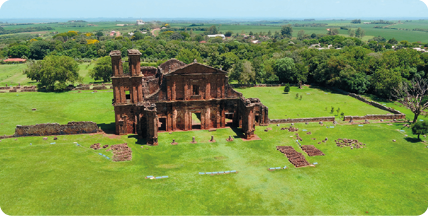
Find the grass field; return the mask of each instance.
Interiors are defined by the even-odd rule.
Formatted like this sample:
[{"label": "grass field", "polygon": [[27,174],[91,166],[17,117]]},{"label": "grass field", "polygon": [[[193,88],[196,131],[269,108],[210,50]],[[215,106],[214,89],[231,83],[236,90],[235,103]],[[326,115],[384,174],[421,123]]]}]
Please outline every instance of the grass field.
[{"label": "grass field", "polygon": [[[395,123],[392,127],[385,124],[372,124],[361,127],[340,122],[334,129],[322,127],[315,123],[295,125],[299,128],[309,130],[313,135],[300,132],[304,145],[314,145],[326,154],[326,156],[312,157],[305,156],[310,163],[318,162],[316,167],[294,168],[275,147],[289,145],[301,152],[293,137],[294,133],[283,131],[277,126],[271,125],[272,131],[264,132],[265,127],[256,127],[256,134],[262,139],[254,141],[241,141],[239,130],[221,129],[214,132],[199,131],[160,133],[158,147],[140,146],[144,143],[133,136],[109,137],[105,135],[85,135],[59,136],[56,142],[49,138],[46,142],[40,137],[29,137],[1,140],[0,145],[0,183],[0,207],[7,215],[53,215],[84,215],[96,214],[135,215],[190,214],[195,215],[230,214],[253,215],[271,214],[286,215],[418,215],[424,212],[428,204],[428,189],[426,179],[428,168],[428,149],[424,143],[418,142],[408,129],[403,129],[401,123]],[[114,128],[114,113],[111,104],[112,92],[106,91],[78,93],[74,91],[63,93],[14,93],[0,94],[0,104],[5,104],[0,112],[0,134],[12,134],[16,124],[22,125],[51,122],[66,123],[70,121],[95,121],[104,129]],[[102,153],[111,158],[112,154],[103,150],[95,151],[87,147],[95,143],[108,144],[128,143],[133,152],[133,160],[129,162],[112,162],[97,154]],[[295,91],[308,92],[318,100],[347,101],[344,95],[332,94],[327,95],[316,88],[299,90],[292,88],[291,97]],[[305,94],[302,101],[291,99],[263,101],[269,108],[270,114],[283,112],[281,106],[303,102],[310,97]],[[366,144],[366,148],[360,149],[338,148],[333,141],[339,138],[357,139]],[[199,172],[227,171],[238,170],[238,174],[215,176],[199,176]],[[272,97],[277,88],[256,88],[257,92],[264,92]],[[285,107],[291,113],[304,109],[303,105]],[[287,170],[268,172],[269,167],[288,166]],[[170,176],[163,180],[146,180],[145,176]],[[316,109],[316,100],[307,101],[314,110],[314,114],[324,114]],[[407,114],[408,110],[392,103],[388,104]],[[226,142],[227,136],[234,136],[236,141]],[[349,108],[366,105],[359,101]],[[316,144],[327,137],[329,141],[320,145]],[[212,134],[217,143],[208,143]],[[170,145],[173,138],[180,144],[174,146]],[[255,94],[252,88],[243,95]],[[198,144],[190,144],[194,135]],[[75,141],[85,147],[77,147]],[[34,113],[30,108],[38,108]]]},{"label": "grass field", "polygon": [[[246,98],[259,98],[263,104],[269,108],[269,119],[276,119],[299,118],[336,116],[338,118],[343,111],[346,116],[364,116],[368,114],[387,114],[388,112],[381,110],[348,96],[332,92],[333,91],[327,89],[323,90],[315,88],[304,87],[303,90],[292,86],[289,94],[283,93],[284,87],[270,87],[268,88],[244,88],[234,89],[242,93],[243,93]],[[331,114],[331,107],[334,107],[335,112]],[[340,109],[339,116],[336,111],[339,107]],[[296,100],[296,94],[299,94],[299,98]],[[302,96],[302,100],[300,100],[300,96]]]},{"label": "grass field", "polygon": [[[0,86],[10,85],[15,86],[19,83],[22,85],[37,85],[37,83],[36,82],[29,79],[22,73],[25,68],[27,68],[27,64],[14,64],[12,65],[0,65]],[[80,64],[79,65],[79,73],[82,78],[83,76],[83,82],[84,84],[88,84],[97,82],[101,82],[100,81],[96,81],[89,76],[89,72],[94,66],[94,64],[84,63]]]}]

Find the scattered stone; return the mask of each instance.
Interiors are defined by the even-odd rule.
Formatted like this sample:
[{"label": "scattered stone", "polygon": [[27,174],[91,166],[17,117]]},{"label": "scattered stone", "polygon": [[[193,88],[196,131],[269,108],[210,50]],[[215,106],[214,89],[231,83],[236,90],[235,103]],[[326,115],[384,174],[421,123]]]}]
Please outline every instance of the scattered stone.
[{"label": "scattered stone", "polygon": [[46,137],[44,137],[43,140],[48,140],[48,138]]},{"label": "scattered stone", "polygon": [[58,140],[57,136],[56,138],[55,136],[53,140]]},{"label": "scattered stone", "polygon": [[321,121],[318,123],[321,125],[323,125],[323,122]]},{"label": "scattered stone", "polygon": [[310,132],[308,132],[307,135],[312,135],[312,133]]},{"label": "scattered stone", "polygon": [[32,111],[37,111],[37,109],[35,108],[33,108]]},{"label": "scattered stone", "polygon": [[396,140],[391,140],[394,142],[396,142]]},{"label": "scattered stone", "polygon": [[97,143],[92,145],[89,147],[93,149],[96,150],[102,149],[101,148],[101,144],[99,143]]},{"label": "scattered stone", "polygon": [[171,144],[172,145],[177,145],[178,144],[175,140],[174,138]]},{"label": "scattered stone", "polygon": [[271,128],[267,128],[263,131],[267,132],[273,129]]},{"label": "scattered stone", "polygon": [[81,93],[81,91],[78,91],[78,93]]},{"label": "scattered stone", "polygon": [[190,143],[195,144],[197,143],[194,136],[193,138],[192,136],[192,142]]},{"label": "scattered stone", "polygon": [[370,123],[366,118],[365,123],[366,124],[370,124]]},{"label": "scattered stone", "polygon": [[355,149],[364,148],[365,144],[364,144],[358,141],[359,140],[343,139],[339,139],[336,141],[336,145],[339,147],[351,147],[351,149],[357,148]]},{"label": "scattered stone", "polygon": [[211,136],[211,138],[210,142],[217,142],[214,140],[214,136]]},{"label": "scattered stone", "polygon": [[380,122],[384,122],[383,118],[382,120],[381,118]]},{"label": "scattered stone", "polygon": [[97,91],[92,91],[95,93],[97,93]]},{"label": "scattered stone", "polygon": [[103,148],[104,149],[108,148],[110,146],[108,145],[104,145]]},{"label": "scattered stone", "polygon": [[281,124],[277,124],[278,128],[280,125]]},{"label": "scattered stone", "polygon": [[304,123],[307,125],[310,123],[306,122]]}]

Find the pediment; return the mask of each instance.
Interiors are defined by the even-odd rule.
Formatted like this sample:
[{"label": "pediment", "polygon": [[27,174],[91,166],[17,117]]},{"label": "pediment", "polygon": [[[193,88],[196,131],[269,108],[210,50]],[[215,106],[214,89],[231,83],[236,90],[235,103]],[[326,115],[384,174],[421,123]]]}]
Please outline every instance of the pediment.
[{"label": "pediment", "polygon": [[227,72],[222,70],[216,69],[212,67],[197,63],[192,63],[188,65],[180,68],[166,75],[190,75],[211,74],[227,74]]}]

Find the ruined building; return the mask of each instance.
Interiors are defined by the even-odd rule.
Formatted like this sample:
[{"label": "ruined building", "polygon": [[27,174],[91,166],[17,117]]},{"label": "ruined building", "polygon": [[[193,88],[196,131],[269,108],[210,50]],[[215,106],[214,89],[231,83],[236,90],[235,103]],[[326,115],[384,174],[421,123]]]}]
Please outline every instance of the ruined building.
[{"label": "ruined building", "polygon": [[[120,135],[131,134],[136,134],[147,140],[148,145],[158,145],[158,132],[185,131],[196,129],[206,130],[230,126],[243,128],[244,138],[249,139],[254,137],[255,126],[269,124],[268,113],[268,108],[261,103],[259,99],[245,99],[241,93],[237,92],[229,86],[227,72],[195,62],[187,65],[173,58],[158,67],[140,67],[140,59],[141,53],[137,50],[128,50],[129,64],[129,74],[123,74],[121,51],[112,51],[110,54],[112,61],[113,74],[112,79],[114,90],[114,96],[113,103],[115,112],[116,134]],[[195,121],[195,116],[200,120]]]}]

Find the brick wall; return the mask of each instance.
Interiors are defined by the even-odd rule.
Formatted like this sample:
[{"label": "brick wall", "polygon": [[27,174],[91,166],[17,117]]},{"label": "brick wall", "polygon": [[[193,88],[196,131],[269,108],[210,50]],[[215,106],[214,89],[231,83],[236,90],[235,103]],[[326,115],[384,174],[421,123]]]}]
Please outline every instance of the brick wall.
[{"label": "brick wall", "polygon": [[30,136],[37,136],[60,135],[82,134],[87,133],[96,133],[100,131],[96,123],[92,122],[70,122],[65,125],[61,125],[57,123],[49,124],[42,124],[27,126],[17,126],[15,130],[15,137]]}]

